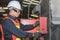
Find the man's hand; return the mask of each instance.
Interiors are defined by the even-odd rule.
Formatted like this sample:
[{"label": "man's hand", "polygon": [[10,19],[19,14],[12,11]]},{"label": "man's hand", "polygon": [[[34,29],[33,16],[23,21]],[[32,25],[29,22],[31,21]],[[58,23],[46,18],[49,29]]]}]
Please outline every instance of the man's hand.
[{"label": "man's hand", "polygon": [[35,34],[34,32],[34,37],[38,38],[42,35],[41,34],[40,32],[36,32]]},{"label": "man's hand", "polygon": [[39,21],[35,21],[37,22],[33,25],[36,27],[40,25],[40,22]]},{"label": "man's hand", "polygon": [[41,34],[40,32],[36,32],[34,33],[30,33],[26,36],[30,38],[34,37],[38,38],[42,35]]},{"label": "man's hand", "polygon": [[29,33],[27,36],[27,37],[32,38],[33,37],[33,33]]}]

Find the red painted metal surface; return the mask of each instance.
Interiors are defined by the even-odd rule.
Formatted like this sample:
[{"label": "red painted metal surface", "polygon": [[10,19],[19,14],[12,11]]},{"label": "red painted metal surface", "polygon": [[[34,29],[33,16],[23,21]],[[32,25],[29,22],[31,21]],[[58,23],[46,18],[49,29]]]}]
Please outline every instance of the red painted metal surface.
[{"label": "red painted metal surface", "polygon": [[[44,34],[48,33],[47,28],[47,17],[40,17],[40,31],[43,35]],[[23,25],[33,24],[37,21],[33,19],[32,20],[26,19],[21,19],[21,23],[25,24]],[[33,33],[37,31],[36,29],[38,28],[35,28],[29,31],[27,31]]]},{"label": "red painted metal surface", "polygon": [[47,28],[47,17],[40,17],[40,32],[43,34],[47,34],[48,33]]}]

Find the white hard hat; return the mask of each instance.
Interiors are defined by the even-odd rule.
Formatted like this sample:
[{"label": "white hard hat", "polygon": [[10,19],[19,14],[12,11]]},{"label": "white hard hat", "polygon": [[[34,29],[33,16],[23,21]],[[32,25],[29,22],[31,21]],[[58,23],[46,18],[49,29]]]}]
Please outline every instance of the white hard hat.
[{"label": "white hard hat", "polygon": [[17,9],[21,10],[21,4],[17,1],[10,1],[8,5],[7,4],[8,9],[14,9],[12,8]]}]

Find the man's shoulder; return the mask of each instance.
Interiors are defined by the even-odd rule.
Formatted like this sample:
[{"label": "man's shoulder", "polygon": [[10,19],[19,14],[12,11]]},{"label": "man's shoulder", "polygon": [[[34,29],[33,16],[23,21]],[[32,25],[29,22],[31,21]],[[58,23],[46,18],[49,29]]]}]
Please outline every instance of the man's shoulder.
[{"label": "man's shoulder", "polygon": [[3,18],[2,23],[9,22],[10,22],[12,21],[8,18]]}]

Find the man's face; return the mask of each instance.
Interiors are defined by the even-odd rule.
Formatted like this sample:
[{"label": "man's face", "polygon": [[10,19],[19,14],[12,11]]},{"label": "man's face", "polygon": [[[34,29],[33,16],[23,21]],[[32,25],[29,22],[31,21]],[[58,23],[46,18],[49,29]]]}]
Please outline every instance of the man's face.
[{"label": "man's face", "polygon": [[20,13],[20,10],[14,10],[14,15],[15,17],[19,17]]}]

